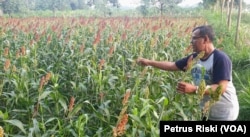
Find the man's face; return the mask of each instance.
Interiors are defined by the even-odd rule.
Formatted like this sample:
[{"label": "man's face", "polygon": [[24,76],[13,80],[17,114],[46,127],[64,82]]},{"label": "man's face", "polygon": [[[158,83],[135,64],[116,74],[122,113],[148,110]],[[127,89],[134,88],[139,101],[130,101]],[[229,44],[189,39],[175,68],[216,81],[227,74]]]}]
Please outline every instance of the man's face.
[{"label": "man's face", "polygon": [[204,41],[204,36],[201,36],[200,34],[200,30],[199,29],[195,30],[192,34],[191,43],[193,48],[193,52],[197,52],[198,53],[203,50],[204,45],[203,47]]}]

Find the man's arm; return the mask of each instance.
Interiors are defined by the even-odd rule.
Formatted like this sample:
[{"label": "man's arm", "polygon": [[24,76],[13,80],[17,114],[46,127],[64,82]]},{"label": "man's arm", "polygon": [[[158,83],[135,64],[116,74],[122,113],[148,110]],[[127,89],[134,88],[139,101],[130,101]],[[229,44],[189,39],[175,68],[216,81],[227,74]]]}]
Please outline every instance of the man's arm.
[{"label": "man's arm", "polygon": [[[197,86],[193,85],[193,84],[181,81],[179,83],[178,81],[177,87],[177,91],[181,92],[182,93],[195,93],[197,89]],[[211,88],[213,92],[214,91],[219,87],[220,84],[222,89],[222,94],[226,91],[227,83],[228,85],[228,80],[221,80],[218,84],[206,85],[205,94],[209,94],[209,88]]]},{"label": "man's arm", "polygon": [[176,66],[175,62],[161,61],[156,61],[143,58],[138,58],[137,61],[138,64],[141,65],[146,66],[150,66],[164,70],[169,71],[176,71],[180,69]]}]

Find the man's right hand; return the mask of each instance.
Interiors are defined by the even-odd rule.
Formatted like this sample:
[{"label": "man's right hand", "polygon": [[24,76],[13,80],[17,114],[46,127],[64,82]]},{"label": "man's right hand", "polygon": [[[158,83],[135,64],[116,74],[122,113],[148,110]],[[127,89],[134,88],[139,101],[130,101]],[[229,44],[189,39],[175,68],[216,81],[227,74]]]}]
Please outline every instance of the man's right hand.
[{"label": "man's right hand", "polygon": [[148,66],[149,64],[149,62],[150,60],[143,58],[139,57],[141,58],[139,58],[136,60],[137,64],[144,66]]}]

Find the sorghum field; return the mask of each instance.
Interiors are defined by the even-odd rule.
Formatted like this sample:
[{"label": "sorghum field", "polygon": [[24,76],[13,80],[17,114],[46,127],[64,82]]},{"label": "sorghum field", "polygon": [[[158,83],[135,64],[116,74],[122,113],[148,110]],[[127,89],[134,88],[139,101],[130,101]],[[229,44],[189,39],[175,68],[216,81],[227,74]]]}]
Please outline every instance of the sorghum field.
[{"label": "sorghum field", "polygon": [[[159,121],[164,120],[200,120],[199,102],[196,95],[186,95],[177,93],[175,89],[176,82],[183,77],[184,72],[168,72],[148,67],[142,67],[136,64],[136,58],[143,57],[158,60],[166,60],[173,61],[193,51],[189,47],[191,31],[193,27],[208,23],[203,18],[187,18],[153,17],[148,18],[132,17],[89,18],[81,17],[54,17],[48,18],[30,17],[28,18],[1,18],[0,29],[0,124],[3,128],[6,137],[17,136],[39,137],[58,136],[68,137],[77,136],[81,137],[85,136],[94,137],[126,136],[155,137],[159,136]],[[222,38],[218,37],[215,46],[221,48]],[[185,78],[186,82],[190,80],[189,76]]]}]

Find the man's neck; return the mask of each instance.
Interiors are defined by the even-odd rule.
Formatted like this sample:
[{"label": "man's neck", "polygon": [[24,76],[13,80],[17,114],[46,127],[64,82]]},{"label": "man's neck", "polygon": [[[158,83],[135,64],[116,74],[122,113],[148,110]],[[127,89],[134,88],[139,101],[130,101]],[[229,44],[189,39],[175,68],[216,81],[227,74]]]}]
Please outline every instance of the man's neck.
[{"label": "man's neck", "polygon": [[207,48],[203,57],[201,58],[204,59],[205,59],[209,57],[209,56],[215,49],[213,45],[214,44],[209,44],[211,45],[207,46]]}]

